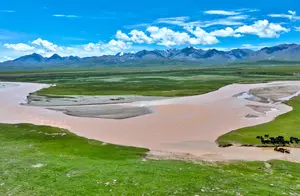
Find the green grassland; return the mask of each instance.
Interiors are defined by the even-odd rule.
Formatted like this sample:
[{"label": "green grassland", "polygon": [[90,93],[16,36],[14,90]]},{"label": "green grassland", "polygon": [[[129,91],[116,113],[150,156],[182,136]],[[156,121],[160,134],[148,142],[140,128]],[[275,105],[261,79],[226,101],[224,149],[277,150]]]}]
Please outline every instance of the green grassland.
[{"label": "green grassland", "polygon": [[[253,145],[258,146],[262,145],[259,139],[256,139],[257,136],[261,136],[268,135],[274,137],[283,136],[287,138],[293,137],[300,138],[300,98],[299,96],[285,103],[293,107],[293,110],[290,112],[277,117],[274,121],[260,125],[239,129],[223,135],[216,140],[220,144],[234,144]],[[299,147],[300,145],[295,143],[290,145],[294,147]]]},{"label": "green grassland", "polygon": [[195,95],[209,92],[217,89],[223,86],[234,83],[252,83],[265,82],[277,80],[300,80],[300,68],[296,66],[267,66],[269,67],[248,66],[244,65],[239,67],[235,66],[223,67],[201,67],[203,68],[188,67],[152,68],[112,69],[90,70],[43,71],[29,72],[6,72],[0,73],[0,80],[5,81],[37,82],[42,83],[56,84],[56,86],[46,89],[36,92],[41,95],[132,95],[130,94],[139,95],[166,96],[182,96]]},{"label": "green grassland", "polygon": [[108,144],[80,137],[62,129],[44,126],[37,126],[26,124],[10,125],[0,124],[0,150],[1,154],[0,165],[0,195],[90,195],[156,195],[160,196],[167,195],[220,195],[224,196],[239,195],[297,195],[300,191],[300,164],[281,161],[255,162],[211,163],[200,162],[196,163],[191,163],[175,161],[157,161],[144,159],[147,149],[142,149]]}]

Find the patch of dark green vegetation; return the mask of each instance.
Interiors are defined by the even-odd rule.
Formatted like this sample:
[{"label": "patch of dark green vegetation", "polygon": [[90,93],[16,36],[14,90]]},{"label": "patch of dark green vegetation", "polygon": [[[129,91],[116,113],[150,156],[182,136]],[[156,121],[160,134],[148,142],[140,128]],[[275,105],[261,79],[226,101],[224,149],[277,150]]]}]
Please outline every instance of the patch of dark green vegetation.
[{"label": "patch of dark green vegetation", "polygon": [[166,195],[220,195],[224,196],[239,195],[297,195],[300,190],[300,164],[282,161],[215,163],[198,162],[197,164],[177,161],[157,161],[144,159],[147,149],[144,149],[107,144],[98,141],[90,140],[77,136],[63,129],[45,126],[38,126],[27,124],[9,125],[0,123],[0,150],[1,154],[0,165],[0,195],[90,195]]},{"label": "patch of dark green vegetation", "polygon": [[270,147],[279,146],[300,147],[300,112],[300,97],[298,96],[289,101],[285,103],[289,105],[294,109],[290,112],[282,115],[278,117],[273,121],[264,124],[251,127],[244,128],[237,130],[231,132],[221,136],[217,139],[218,145],[237,144],[256,146],[263,146]]}]

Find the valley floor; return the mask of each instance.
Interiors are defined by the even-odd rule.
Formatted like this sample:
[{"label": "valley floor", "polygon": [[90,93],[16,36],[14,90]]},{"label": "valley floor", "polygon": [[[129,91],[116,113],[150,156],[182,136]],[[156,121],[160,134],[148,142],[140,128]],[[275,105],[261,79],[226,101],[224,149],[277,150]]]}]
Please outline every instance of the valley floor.
[{"label": "valley floor", "polygon": [[[166,98],[161,100],[147,101],[136,101],[128,103],[117,103],[118,106],[123,106],[137,108],[139,107],[148,108],[153,111],[152,113],[132,118],[128,118],[120,120],[97,118],[84,118],[67,115],[55,110],[49,110],[48,107],[31,107],[24,105],[19,105],[19,102],[24,102],[28,94],[50,85],[26,83],[17,83],[19,86],[12,86],[11,83],[2,83],[10,86],[0,91],[0,102],[2,109],[0,112],[0,118],[2,123],[30,123],[40,125],[48,125],[67,129],[81,136],[106,142],[121,145],[141,147],[149,149],[153,152],[173,152],[182,154],[187,153],[196,156],[202,160],[212,161],[233,160],[265,160],[278,159],[296,161],[300,161],[300,151],[297,149],[293,149],[290,155],[274,152],[272,149],[268,150],[257,148],[243,148],[239,147],[223,148],[219,148],[215,142],[218,137],[231,131],[241,128],[269,122],[279,115],[291,111],[292,108],[275,100],[275,102],[264,102],[247,98],[244,94],[248,92],[252,89],[267,88],[274,88],[285,89],[278,95],[278,99],[293,95],[300,90],[300,82],[277,82],[258,84],[233,84],[210,93],[195,96],[174,98]],[[89,105],[86,109],[93,108],[93,105]],[[107,110],[107,105],[105,104],[103,110]],[[97,105],[100,109],[102,106]]]},{"label": "valley floor", "polygon": [[[292,107],[281,103],[295,96],[300,92],[300,81],[291,81],[256,84],[233,84],[207,94],[187,97],[146,99],[126,101],[113,97],[111,105],[117,105],[122,107],[133,108],[141,107],[150,109],[151,113],[135,117],[119,120],[102,118],[78,117],[47,108],[56,107],[64,102],[69,107],[73,107],[71,103],[79,106],[83,101],[79,99],[73,102],[64,96],[50,96],[48,101],[36,99],[32,102],[32,106],[26,104],[28,94],[50,86],[45,84],[25,83],[12,83],[0,82],[0,122],[8,124],[0,124],[0,149],[1,153],[0,166],[0,195],[149,195],[298,195],[300,188],[299,164],[282,160],[300,162],[300,150],[294,147],[289,155],[276,152],[271,148],[239,147],[219,148],[215,142],[218,137],[238,128],[251,126],[271,121],[279,115],[294,112]],[[87,104],[92,108],[96,105],[101,108],[107,109],[107,105],[96,102]],[[173,161],[168,159],[185,160],[185,162]],[[260,92],[269,92],[263,96]]]}]

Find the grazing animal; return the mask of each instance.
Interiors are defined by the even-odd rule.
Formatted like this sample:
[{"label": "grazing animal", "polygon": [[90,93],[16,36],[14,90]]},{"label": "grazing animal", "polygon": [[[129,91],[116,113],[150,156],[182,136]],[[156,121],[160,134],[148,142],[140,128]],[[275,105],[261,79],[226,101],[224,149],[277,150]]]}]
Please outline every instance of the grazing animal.
[{"label": "grazing animal", "polygon": [[283,148],[279,148],[277,145],[274,149],[274,151],[277,151],[278,152],[290,154],[290,150]]},{"label": "grazing animal", "polygon": [[[288,146],[295,143],[298,144],[300,143],[300,139],[295,137],[291,137],[287,140],[285,140],[284,136],[270,137],[269,135],[265,134],[263,138],[263,136],[257,136],[256,139],[260,139],[261,143],[264,144],[270,144],[278,146]],[[285,153],[289,153],[287,150]],[[280,151],[279,149],[276,150]]]},{"label": "grazing animal", "polygon": [[286,149],[285,148],[284,153],[290,154],[290,150]]}]

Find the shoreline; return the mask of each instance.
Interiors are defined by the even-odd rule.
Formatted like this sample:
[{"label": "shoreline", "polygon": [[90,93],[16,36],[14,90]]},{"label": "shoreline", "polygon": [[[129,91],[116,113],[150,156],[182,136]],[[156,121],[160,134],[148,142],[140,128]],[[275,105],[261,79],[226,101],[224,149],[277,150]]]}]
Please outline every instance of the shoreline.
[{"label": "shoreline", "polygon": [[[300,81],[288,82],[280,82],[276,82],[257,84],[234,84],[223,87],[216,91],[211,92],[207,94],[150,101],[143,101],[120,104],[126,106],[141,106],[150,108],[155,112],[142,116],[121,120],[106,119],[84,118],[65,115],[61,112],[48,110],[47,108],[22,105],[18,104],[25,100],[28,94],[49,86],[44,84],[26,83],[4,83],[19,85],[0,89],[0,104],[3,109],[0,112],[0,122],[9,124],[28,123],[40,125],[48,125],[67,129],[76,134],[87,138],[120,145],[141,147],[150,149],[151,153],[160,152],[173,153],[176,158],[176,153],[189,154],[196,157],[200,160],[211,161],[248,160],[259,160],[263,161],[273,159],[279,159],[300,162],[300,150],[296,149],[292,149],[292,154],[288,155],[275,152],[271,152],[264,149],[253,147],[240,147],[220,148],[216,145],[215,141],[219,136],[236,129],[266,123],[271,121],[278,116],[292,110],[291,107],[281,103],[274,105],[278,110],[269,111],[264,115],[248,107],[249,103],[263,106],[266,103],[260,103],[234,97],[237,93],[247,92],[254,88],[259,88],[270,86],[283,84],[300,85]],[[245,115],[252,113],[260,116],[254,118],[246,118]],[[10,111],[10,115],[3,111]]]}]

